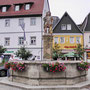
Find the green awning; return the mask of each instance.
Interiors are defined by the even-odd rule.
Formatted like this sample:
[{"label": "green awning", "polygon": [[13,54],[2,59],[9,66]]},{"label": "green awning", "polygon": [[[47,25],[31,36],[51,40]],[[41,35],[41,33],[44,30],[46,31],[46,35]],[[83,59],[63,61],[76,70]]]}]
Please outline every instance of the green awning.
[{"label": "green awning", "polygon": [[70,52],[66,54],[64,54],[64,57],[79,57],[77,53],[76,55],[74,52]]}]

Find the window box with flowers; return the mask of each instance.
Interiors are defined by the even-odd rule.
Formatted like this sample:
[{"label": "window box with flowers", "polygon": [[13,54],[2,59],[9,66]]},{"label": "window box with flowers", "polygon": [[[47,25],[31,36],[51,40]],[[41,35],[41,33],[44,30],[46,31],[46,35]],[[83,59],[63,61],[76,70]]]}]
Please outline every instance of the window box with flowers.
[{"label": "window box with flowers", "polygon": [[82,60],[79,64],[78,62],[77,69],[80,71],[88,71],[89,67],[89,66],[88,62],[83,62]]},{"label": "window box with flowers", "polygon": [[65,71],[66,67],[65,67],[64,63],[61,63],[57,62],[55,63],[43,64],[43,67],[46,72],[60,72]]},{"label": "window box with flowers", "polygon": [[23,72],[25,69],[26,68],[25,63],[15,62],[9,62],[11,63],[8,62],[6,63],[5,64],[5,68],[7,69],[11,68],[11,70],[15,71],[19,71]]}]

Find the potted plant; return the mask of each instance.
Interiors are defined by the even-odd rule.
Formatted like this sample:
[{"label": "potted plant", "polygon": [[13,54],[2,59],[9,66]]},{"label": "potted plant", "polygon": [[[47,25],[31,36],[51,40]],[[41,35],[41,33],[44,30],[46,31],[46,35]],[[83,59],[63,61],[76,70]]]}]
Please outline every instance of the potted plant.
[{"label": "potted plant", "polygon": [[78,63],[77,68],[79,71],[85,71],[86,69],[86,72],[89,68],[89,66],[88,62],[85,62],[81,61],[81,63]]},{"label": "potted plant", "polygon": [[31,52],[26,50],[25,47],[21,47],[16,53],[17,57],[19,57],[25,60],[29,60],[27,59],[32,56]]},{"label": "potted plant", "polygon": [[43,67],[45,71],[50,72],[58,72],[65,71],[66,67],[65,67],[64,63],[61,63],[57,62],[55,63],[43,64]]}]

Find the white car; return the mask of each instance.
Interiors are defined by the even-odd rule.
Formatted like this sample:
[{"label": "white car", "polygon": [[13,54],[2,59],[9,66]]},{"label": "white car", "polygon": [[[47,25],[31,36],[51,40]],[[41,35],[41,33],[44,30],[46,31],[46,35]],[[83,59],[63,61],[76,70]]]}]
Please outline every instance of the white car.
[{"label": "white car", "polygon": [[16,55],[13,54],[11,55],[9,60],[22,60],[22,58],[16,56]]}]

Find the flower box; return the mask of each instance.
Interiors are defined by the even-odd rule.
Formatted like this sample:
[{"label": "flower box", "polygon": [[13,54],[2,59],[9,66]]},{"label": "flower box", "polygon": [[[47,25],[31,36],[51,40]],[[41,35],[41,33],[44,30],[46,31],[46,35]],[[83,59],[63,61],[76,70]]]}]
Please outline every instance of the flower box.
[{"label": "flower box", "polygon": [[77,69],[80,71],[85,71],[86,69],[86,72],[89,68],[89,66],[88,62],[83,62],[82,60],[79,64],[78,62]]},{"label": "flower box", "polygon": [[61,63],[57,62],[55,63],[43,64],[43,67],[45,71],[50,72],[58,72],[65,71],[66,67],[65,67],[64,63]]}]

